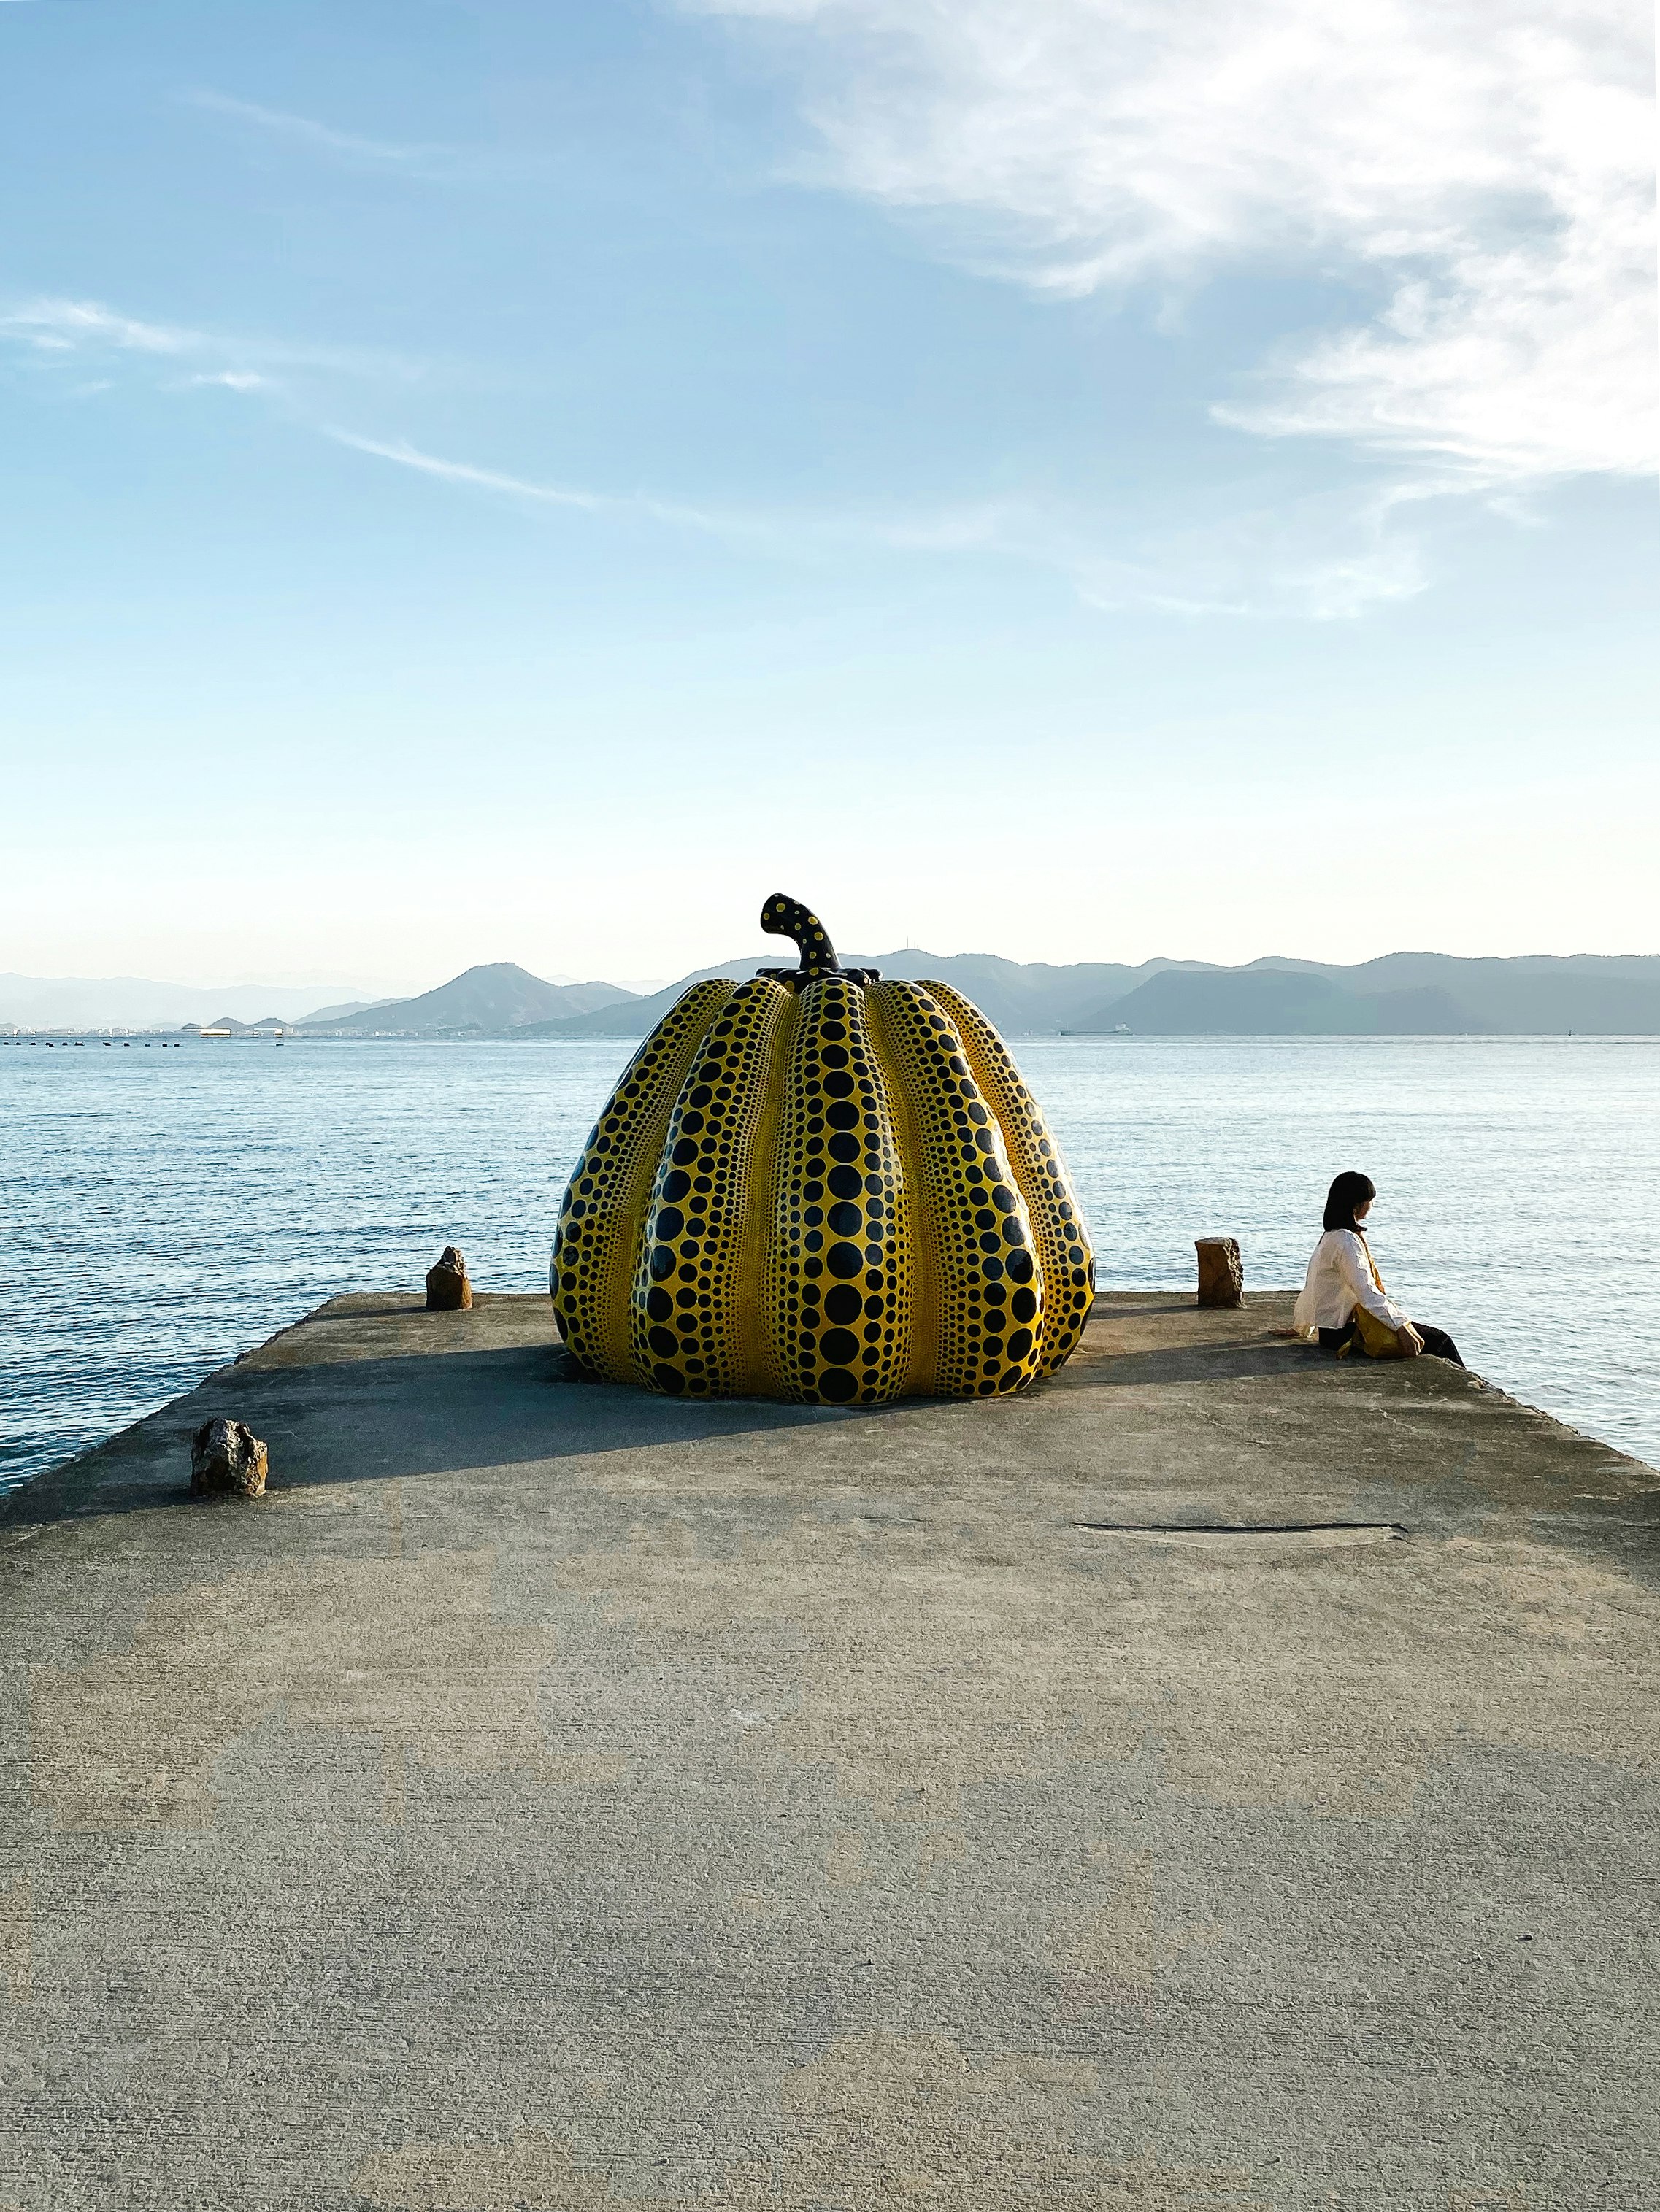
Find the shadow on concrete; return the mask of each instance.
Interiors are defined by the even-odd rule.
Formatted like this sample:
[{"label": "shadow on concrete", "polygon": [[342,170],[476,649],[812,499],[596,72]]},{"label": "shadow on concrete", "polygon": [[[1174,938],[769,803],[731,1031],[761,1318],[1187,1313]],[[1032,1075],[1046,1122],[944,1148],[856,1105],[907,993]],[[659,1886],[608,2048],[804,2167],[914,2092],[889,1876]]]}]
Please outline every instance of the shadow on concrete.
[{"label": "shadow on concrete", "polygon": [[[1188,1382],[1213,1383],[1257,1377],[1283,1377],[1311,1369],[1341,1369],[1334,1357],[1299,1340],[1286,1339],[1237,1346],[1186,1346],[1119,1353],[1093,1352],[1076,1374],[1076,1380],[1090,1386],[1114,1388]],[[1075,1371],[1070,1367],[1059,1380]]]},{"label": "shadow on concrete", "polygon": [[673,1401],[629,1387],[573,1380],[555,1347],[540,1346],[258,1367],[232,1365],[118,1437],[25,1486],[0,1504],[0,1531],[84,1516],[203,1506],[188,1494],[189,1438],[202,1422],[221,1413],[245,1421],[271,1447],[271,1493],[442,1473],[457,1475],[617,1452],[690,1447],[749,1434],[763,1435],[830,1425],[915,1419],[918,1408],[960,1418],[985,1414],[983,1406],[915,1401],[873,1408],[816,1407],[763,1400]]},{"label": "shadow on concrete", "polygon": [[[756,1399],[684,1401],[579,1376],[561,1346],[547,1343],[448,1351],[416,1346],[385,1356],[232,1365],[112,1440],[23,1487],[0,1506],[0,1529],[94,1516],[203,1506],[188,1495],[189,1437],[200,1423],[220,1413],[244,1420],[271,1447],[271,1493],[436,1474],[487,1476],[490,1471],[627,1452],[648,1452],[859,1423],[872,1431],[872,1452],[903,1444],[903,1431],[996,1425],[990,1458],[1016,1463],[1043,1401],[1101,1388],[1222,1384],[1316,1369],[1343,1373],[1329,1358],[1289,1339],[1238,1345],[1201,1345],[1116,1353],[1096,1346],[1022,1397],[996,1401],[909,1399],[876,1407],[824,1407]],[[362,1322],[363,1310],[340,1318]]]}]

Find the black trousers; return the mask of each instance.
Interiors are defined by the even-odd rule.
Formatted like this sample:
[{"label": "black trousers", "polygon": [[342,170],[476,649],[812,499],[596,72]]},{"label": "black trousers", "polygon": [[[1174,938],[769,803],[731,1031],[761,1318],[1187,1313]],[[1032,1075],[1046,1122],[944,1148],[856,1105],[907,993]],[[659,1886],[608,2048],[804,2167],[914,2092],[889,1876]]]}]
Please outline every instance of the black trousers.
[{"label": "black trousers", "polygon": [[[1411,1324],[1422,1340],[1424,1354],[1442,1358],[1462,1367],[1464,1364],[1454,1341],[1447,1333],[1435,1327],[1415,1321]],[[1341,1329],[1321,1328],[1317,1334],[1321,1349],[1335,1351],[1350,1342],[1355,1334],[1355,1323],[1352,1321]]]}]

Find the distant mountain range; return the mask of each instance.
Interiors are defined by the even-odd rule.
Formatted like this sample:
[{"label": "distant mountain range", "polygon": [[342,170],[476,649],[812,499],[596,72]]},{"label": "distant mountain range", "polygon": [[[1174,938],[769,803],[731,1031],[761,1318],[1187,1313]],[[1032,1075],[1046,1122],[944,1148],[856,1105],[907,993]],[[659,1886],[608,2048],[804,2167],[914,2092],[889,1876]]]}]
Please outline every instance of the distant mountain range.
[{"label": "distant mountain range", "polygon": [[1403,952],[1347,968],[1275,958],[1236,969],[1169,969],[1126,994],[1098,1003],[1071,1026],[1085,1030],[1123,1027],[1139,1034],[1660,1034],[1660,957],[1544,957],[1485,961]]},{"label": "distant mountain range", "polygon": [[[1237,969],[1156,959],[1140,965],[1018,963],[988,955],[939,956],[909,949],[881,955],[846,955],[847,964],[878,966],[886,976],[947,981],[976,1003],[1007,1035],[1130,1033],[1146,1035],[1660,1034],[1660,956],[1582,956],[1470,959],[1433,954],[1396,953],[1352,967],[1270,957]],[[645,1035],[689,983],[703,976],[754,972],[754,958],[696,971],[662,993],[541,1024],[522,1033],[564,1037]]]},{"label": "distant mountain range", "polygon": [[513,963],[497,963],[472,967],[440,988],[409,1000],[380,1002],[366,1007],[322,1009],[297,1025],[307,1035],[415,1035],[452,1036],[522,1034],[603,1012],[606,1007],[645,1003],[623,988],[600,981],[562,985],[544,981]]},{"label": "distant mountain range", "polygon": [[[363,994],[319,1007],[316,987],[252,985],[203,987],[132,977],[48,978],[0,973],[0,1029],[131,1030],[226,1029],[234,1034],[259,1033],[304,1024],[319,1030],[362,1026],[354,1018],[378,1007],[410,1006],[442,999],[443,991],[426,994],[423,1001]],[[503,963],[500,972],[520,975],[538,996],[526,1000],[519,1015],[504,1001],[498,1018],[509,1027],[515,1018],[550,1018],[591,1009],[611,998],[632,995],[623,986],[583,986],[561,975],[546,981]]]},{"label": "distant mountain range", "polygon": [[[848,955],[848,964],[878,967],[887,976],[950,981],[1010,1036],[1129,1032],[1140,1035],[1660,1034],[1660,956],[1582,956],[1470,959],[1436,954],[1396,953],[1352,967],[1274,957],[1237,968],[1157,959],[1142,963],[1021,963],[986,954],[942,956],[909,948],[879,955]],[[474,966],[436,989],[404,1000],[343,1002],[296,1016],[293,992],[189,993],[216,1008],[209,1025],[245,1034],[295,1028],[312,1036],[582,1038],[644,1036],[690,983],[707,976],[751,975],[759,965],[789,965],[788,947],[765,959],[751,954],[696,970],[663,989],[642,995],[611,982],[548,982],[510,962]],[[6,990],[31,979],[0,976],[0,1024],[157,1027],[178,1024],[183,1010],[160,1017],[40,1014],[29,1011],[29,993]],[[175,1009],[182,987],[133,983],[131,1005],[142,993],[166,994]],[[35,987],[106,994],[108,985]]]}]

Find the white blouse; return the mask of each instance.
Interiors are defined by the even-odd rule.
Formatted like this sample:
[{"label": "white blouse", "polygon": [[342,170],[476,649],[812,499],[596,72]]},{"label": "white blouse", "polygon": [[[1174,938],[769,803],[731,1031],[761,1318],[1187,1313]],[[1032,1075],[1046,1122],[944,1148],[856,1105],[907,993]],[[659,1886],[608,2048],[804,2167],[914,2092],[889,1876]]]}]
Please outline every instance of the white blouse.
[{"label": "white blouse", "polygon": [[1341,1328],[1349,1322],[1358,1304],[1395,1330],[1407,1324],[1408,1316],[1374,1280],[1367,1247],[1362,1237],[1353,1230],[1337,1229],[1326,1231],[1316,1245],[1308,1267],[1305,1284],[1295,1304],[1292,1325],[1297,1334],[1312,1339],[1321,1328]]}]

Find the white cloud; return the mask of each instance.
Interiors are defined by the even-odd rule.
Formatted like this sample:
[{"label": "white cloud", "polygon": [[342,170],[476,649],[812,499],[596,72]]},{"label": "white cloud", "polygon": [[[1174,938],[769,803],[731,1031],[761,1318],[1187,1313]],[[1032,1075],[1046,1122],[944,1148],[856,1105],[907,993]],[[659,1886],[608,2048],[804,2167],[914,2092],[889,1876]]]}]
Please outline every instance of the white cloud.
[{"label": "white cloud", "polygon": [[[1225,268],[1311,276],[1346,288],[1345,328],[1286,337],[1250,396],[1218,409],[1221,419],[1262,434],[1337,435],[1382,451],[1435,456],[1478,483],[1511,483],[1583,471],[1644,472],[1656,462],[1652,63],[1645,22],[1627,0],[1375,0],[1349,8],[1310,0],[688,0],[706,13],[771,21],[795,42],[829,178],[890,204],[953,218],[952,250],[980,266],[1054,292],[1078,295],[1140,283],[1183,287]],[[1379,304],[1355,322],[1355,291]]]}]

